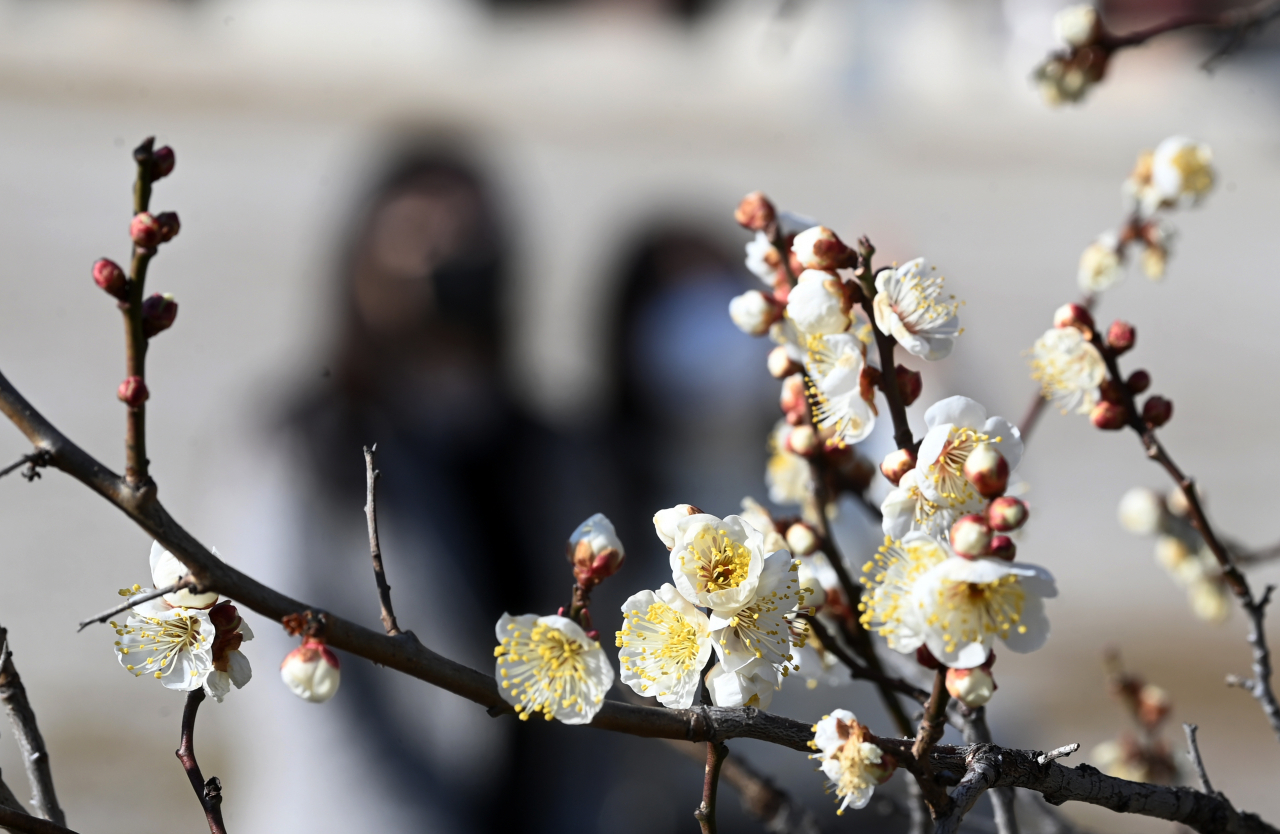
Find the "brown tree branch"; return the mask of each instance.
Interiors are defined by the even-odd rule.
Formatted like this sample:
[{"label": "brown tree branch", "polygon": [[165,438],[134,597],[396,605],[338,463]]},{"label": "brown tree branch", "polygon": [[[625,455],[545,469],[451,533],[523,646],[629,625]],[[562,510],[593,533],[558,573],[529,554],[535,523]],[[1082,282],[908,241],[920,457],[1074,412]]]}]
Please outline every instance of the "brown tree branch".
[{"label": "brown tree branch", "polygon": [[374,468],[374,457],[377,447],[376,443],[371,447],[364,447],[363,451],[366,464],[367,484],[367,501],[365,507],[368,529],[370,550],[381,609],[381,619],[387,634],[392,637],[401,633],[394,612],[391,599],[390,587],[386,580],[378,536],[376,508],[376,484],[381,472]]},{"label": "brown tree branch", "polygon": [[17,811],[0,805],[0,827],[22,834],[76,834],[73,831],[55,823],[36,817],[28,815],[23,811]]},{"label": "brown tree branch", "polygon": [[1116,35],[1104,30],[1099,40],[1099,45],[1112,52],[1125,48],[1141,45],[1160,35],[1191,28],[1213,28],[1230,30],[1228,39],[1202,62],[1202,69],[1211,70],[1216,63],[1238,50],[1250,36],[1255,35],[1280,16],[1280,3],[1275,0],[1262,0],[1251,5],[1214,14],[1193,14],[1176,16],[1153,26],[1124,35]]},{"label": "brown tree branch", "polygon": [[206,781],[203,777],[195,755],[194,746],[195,724],[198,708],[206,696],[203,687],[188,692],[187,698],[182,717],[180,745],[175,754],[181,763],[206,816],[211,834],[226,834],[226,828],[222,818],[221,803],[221,783],[217,777],[211,777]]},{"label": "brown tree branch", "polygon": [[943,736],[946,724],[947,707],[950,695],[946,687],[946,667],[940,667],[935,673],[933,688],[911,748],[911,758],[917,765],[913,771],[933,818],[940,823],[951,813],[952,801],[944,789],[935,779],[932,765],[931,750]]},{"label": "brown tree branch", "polygon": [[[143,330],[142,312],[147,268],[155,251],[134,245],[127,299],[119,304],[125,327],[126,361],[126,376],[145,380],[145,361],[149,342]],[[141,487],[149,482],[145,427],[146,402],[140,402],[135,405],[127,405],[126,444],[126,479],[132,486]],[[153,147],[155,137],[149,137],[133,151],[137,167],[134,195],[134,215],[148,211],[154,170]]]},{"label": "brown tree branch", "polygon": [[706,742],[706,761],[702,802],[694,813],[694,818],[698,821],[702,834],[717,834],[716,806],[719,778],[722,765],[729,753],[727,746],[714,739]]},{"label": "brown tree branch", "polygon": [[[1018,834],[1018,827],[1015,809],[1015,790],[1010,787],[995,788],[991,793],[994,815],[994,819],[998,834]],[[976,708],[963,710],[962,714],[963,718],[962,731],[965,741],[970,745],[992,743],[992,736],[985,717],[986,707],[981,706]]]},{"label": "brown tree branch", "polygon": [[876,341],[881,367],[879,387],[887,402],[894,427],[894,438],[898,448],[914,452],[915,443],[898,386],[894,354],[897,343],[893,336],[882,332],[876,324],[874,309],[874,273],[872,260],[875,250],[868,237],[859,238],[859,270],[864,276],[861,306],[869,321]]},{"label": "brown tree branch", "polygon": [[33,795],[32,803],[43,818],[64,827],[67,819],[58,802],[51,772],[49,756],[25,687],[14,665],[6,629],[0,626],[0,700],[5,704],[16,737],[22,750],[24,762]]},{"label": "brown tree branch", "polygon": [[88,626],[95,623],[105,623],[110,617],[123,612],[141,603],[193,586],[193,581],[185,580],[166,587],[135,596],[130,597],[127,601],[78,624],[77,634]]}]

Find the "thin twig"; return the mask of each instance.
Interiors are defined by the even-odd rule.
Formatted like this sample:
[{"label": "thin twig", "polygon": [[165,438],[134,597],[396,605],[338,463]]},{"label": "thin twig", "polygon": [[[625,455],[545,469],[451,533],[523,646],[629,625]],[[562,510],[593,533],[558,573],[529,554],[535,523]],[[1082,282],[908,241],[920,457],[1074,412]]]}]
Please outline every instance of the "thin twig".
[{"label": "thin twig", "polygon": [[24,763],[33,794],[32,803],[43,818],[64,827],[67,819],[58,802],[51,772],[49,756],[25,687],[14,665],[6,629],[0,626],[0,699],[6,706],[15,735],[23,752]]},{"label": "thin twig", "polygon": [[1264,628],[1265,611],[1277,586],[1268,584],[1260,600],[1255,601],[1251,597],[1242,603],[1251,625],[1248,640],[1253,652],[1253,679],[1244,679],[1233,676],[1228,677],[1228,684],[1245,689],[1259,702],[1275,733],[1280,737],[1280,708],[1271,685],[1272,667],[1271,655]]},{"label": "thin twig", "polygon": [[0,827],[21,834],[76,834],[75,832],[53,822],[29,815],[0,805]]},{"label": "thin twig", "polygon": [[704,778],[703,798],[699,807],[695,810],[694,815],[700,826],[702,834],[717,834],[716,807],[719,777],[722,765],[729,752],[726,745],[714,739],[706,742],[706,762]]},{"label": "thin twig", "polygon": [[919,769],[914,773],[935,820],[941,821],[951,812],[952,801],[943,787],[935,781],[930,758],[931,750],[943,736],[946,724],[946,708],[951,696],[946,687],[946,667],[936,670],[933,688],[911,748],[911,754]]},{"label": "thin twig", "polygon": [[1187,723],[1182,724],[1186,736],[1188,747],[1188,757],[1197,775],[1202,791],[1211,795],[1215,793],[1206,770],[1198,745],[1196,734],[1198,729],[1198,725]]},{"label": "thin twig", "polygon": [[1214,28],[1231,30],[1228,39],[1202,62],[1201,68],[1209,72],[1221,60],[1238,50],[1250,36],[1255,35],[1280,16],[1280,3],[1275,0],[1263,0],[1247,7],[1232,9],[1215,14],[1196,14],[1176,16],[1153,26],[1122,36],[1104,32],[1099,45],[1113,52],[1125,48],[1141,45],[1160,35],[1190,28]]},{"label": "thin twig", "polygon": [[842,647],[836,641],[817,617],[809,614],[804,614],[800,617],[808,624],[825,650],[829,651],[849,669],[852,678],[867,680],[913,699],[923,705],[929,701],[929,693],[905,680],[888,675],[881,670],[873,669],[861,663]]},{"label": "thin twig", "polygon": [[41,477],[37,467],[47,466],[47,454],[43,451],[37,451],[25,455],[14,463],[0,470],[0,478],[25,465],[28,469],[21,474],[26,480],[33,481]]},{"label": "thin twig", "polygon": [[[126,361],[126,376],[146,380],[145,364],[148,340],[143,330],[142,310],[148,264],[156,251],[134,245],[127,299],[119,304],[125,327]],[[146,446],[145,418],[146,414],[145,401],[133,406],[127,406],[126,441],[126,478],[131,485],[141,488],[150,484]],[[134,215],[148,211],[154,171],[154,137],[149,137],[132,152],[137,165],[134,195]]]},{"label": "thin twig", "polygon": [[1078,751],[1080,747],[1080,743],[1073,743],[1059,747],[1042,754],[1036,758],[1037,762],[1042,765],[1060,758],[1066,757]]},{"label": "thin twig", "polygon": [[367,484],[367,502],[365,506],[368,528],[370,550],[381,609],[381,619],[387,634],[392,637],[401,633],[392,606],[390,587],[386,580],[378,536],[376,508],[376,483],[380,476],[380,472],[374,468],[374,457],[377,447],[376,443],[371,447],[364,447],[363,451],[366,464]]},{"label": "thin twig", "polygon": [[188,692],[182,718],[180,746],[175,752],[205,813],[211,834],[226,834],[226,828],[222,818],[221,803],[221,783],[217,777],[211,777],[206,781],[203,777],[194,752],[194,736],[196,716],[199,706],[205,698],[205,691],[202,687]]},{"label": "thin twig", "polygon": [[105,623],[113,616],[128,610],[138,604],[194,586],[195,582],[188,577],[174,584],[132,597],[127,601],[87,620],[81,621],[78,625],[77,633],[81,632],[88,626],[95,623]]}]

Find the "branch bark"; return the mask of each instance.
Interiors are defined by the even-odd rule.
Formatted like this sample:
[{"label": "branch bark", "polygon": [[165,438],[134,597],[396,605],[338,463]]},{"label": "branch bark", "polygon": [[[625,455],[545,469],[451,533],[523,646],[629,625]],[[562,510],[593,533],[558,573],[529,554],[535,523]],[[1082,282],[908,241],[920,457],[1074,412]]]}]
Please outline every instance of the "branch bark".
[{"label": "branch bark", "polygon": [[718,787],[721,768],[729,752],[727,746],[716,740],[706,741],[706,762],[704,780],[703,797],[700,805],[693,815],[700,825],[702,834],[717,834],[717,823],[716,812]]},{"label": "branch bark", "polygon": [[180,745],[175,754],[181,763],[206,816],[211,834],[227,834],[221,811],[221,783],[217,777],[211,777],[206,781],[203,777],[195,755],[194,746],[194,736],[195,724],[198,708],[206,696],[203,688],[198,688],[188,693],[182,719]]},{"label": "branch bark", "polygon": [[391,599],[390,587],[386,580],[378,536],[376,506],[376,484],[381,472],[374,468],[374,457],[378,444],[363,448],[366,465],[367,483],[367,500],[365,508],[367,521],[371,556],[381,608],[381,619],[387,634],[392,637],[401,633],[394,612]]},{"label": "branch bark", "polygon": [[67,819],[58,802],[51,772],[49,756],[25,687],[14,665],[6,630],[0,626],[0,700],[5,704],[16,737],[22,750],[24,762],[33,795],[32,803],[43,818],[64,827]]},{"label": "branch bark", "polygon": [[[994,820],[998,834],[1019,834],[1015,808],[1015,790],[1010,787],[995,788],[991,793],[994,815]],[[964,709],[962,730],[965,742],[972,745],[981,743],[990,744],[993,740],[985,715],[986,707],[982,706],[972,709]]]},{"label": "branch bark", "polygon": [[74,831],[52,822],[1,806],[0,807],[0,827],[22,834],[77,834]]}]

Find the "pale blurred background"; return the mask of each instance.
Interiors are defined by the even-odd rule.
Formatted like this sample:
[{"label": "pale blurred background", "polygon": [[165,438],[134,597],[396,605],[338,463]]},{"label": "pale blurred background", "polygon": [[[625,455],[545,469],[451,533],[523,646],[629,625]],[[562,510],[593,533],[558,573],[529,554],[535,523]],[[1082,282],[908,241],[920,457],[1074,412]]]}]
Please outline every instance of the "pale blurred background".
[{"label": "pale blurred background", "polygon": [[[376,627],[377,607],[363,537],[360,443],[384,441],[383,469],[410,479],[385,522],[384,552],[401,619],[430,646],[482,665],[488,621],[468,640],[446,627],[453,581],[487,605],[483,540],[493,519],[532,516],[523,546],[543,559],[511,594],[541,613],[562,605],[568,579],[557,542],[596,508],[618,514],[631,559],[593,609],[610,651],[618,600],[662,580],[665,552],[644,526],[654,509],[683,500],[728,515],[743,495],[763,496],[764,434],[777,412],[760,345],[726,327],[726,299],[748,284],[731,208],[754,188],[852,238],[868,233],[888,261],[926,255],[947,274],[967,329],[949,360],[925,367],[925,393],[912,415],[946,394],[964,393],[1017,421],[1033,393],[1024,355],[1060,303],[1075,299],[1079,250],[1121,219],[1120,184],[1138,152],[1177,132],[1211,143],[1222,176],[1205,206],[1173,218],[1182,235],[1162,285],[1134,273],[1101,301],[1099,320],[1132,319],[1140,337],[1126,367],[1146,367],[1177,410],[1164,436],[1178,461],[1202,480],[1212,515],[1233,538],[1258,547],[1280,539],[1271,461],[1280,460],[1274,363],[1280,359],[1274,196],[1280,189],[1280,63],[1265,42],[1208,76],[1195,68],[1207,42],[1180,36],[1117,57],[1109,78],[1081,108],[1047,109],[1026,79],[1051,42],[1055,0],[487,3],[476,0],[4,1],[0,15],[0,368],[50,419],[105,463],[121,469],[123,413],[113,394],[123,372],[119,315],[88,278],[94,258],[126,259],[133,146],[149,134],[177,149],[177,171],[157,186],[153,207],[180,212],[183,232],[153,263],[148,289],[176,294],[182,313],[150,351],[150,451],[162,499],[187,528],[250,574]],[[324,707],[294,700],[274,672],[291,641],[251,612],[253,683],[201,711],[197,746],[205,773],[221,777],[233,832],[478,830],[523,822],[527,830],[691,831],[699,767],[653,743],[560,726],[513,743],[508,719],[344,657],[345,690]],[[1021,467],[1033,513],[1018,558],[1046,565],[1060,579],[1050,644],[1032,656],[1001,655],[990,716],[997,742],[1023,748],[1083,744],[1072,764],[1129,724],[1106,690],[1102,650],[1117,646],[1132,669],[1170,690],[1176,706],[1166,738],[1181,751],[1180,720],[1196,722],[1213,783],[1240,807],[1280,820],[1280,748],[1251,697],[1221,681],[1250,670],[1242,616],[1211,626],[1194,619],[1180,589],[1116,520],[1116,502],[1130,485],[1166,486],[1131,434],[1100,434],[1083,418],[1045,414]],[[431,533],[432,506],[385,423],[360,421],[343,450],[334,478],[353,480],[326,499],[293,429],[346,378],[335,363],[353,339],[344,265],[377,183],[414,154],[456,162],[480,183],[506,281],[484,299],[501,335],[476,352],[510,419],[475,441],[478,455],[513,437],[538,437],[505,499],[441,539]],[[13,475],[0,483],[0,614],[44,730],[68,824],[85,833],[206,830],[174,755],[183,697],[119,671],[104,628],[75,634],[76,621],[113,603],[116,589],[146,580],[147,538],[115,511],[67,477],[51,472],[32,485]],[[730,746],[808,802],[826,830],[869,830],[883,823],[865,812],[836,817],[808,760],[742,741]],[[642,421],[614,383],[618,360],[637,345],[666,345],[632,362],[657,374],[635,390],[738,391],[720,414],[657,408]],[[789,683],[773,709],[807,721],[841,705],[889,733],[873,692],[862,684],[811,691]],[[381,753],[388,739],[446,771],[477,816],[458,817],[422,762],[401,766]],[[1063,811],[1099,831],[1169,831],[1172,826],[1070,805]],[[20,797],[28,793],[13,734],[0,722],[0,770]],[[493,412],[469,387],[443,418],[461,424]],[[631,489],[635,445],[656,453],[648,487]],[[28,450],[18,432],[0,428],[0,464]],[[873,540],[853,519],[845,545],[857,563]],[[725,791],[730,830],[761,830]],[[687,360],[695,378],[663,382],[673,355]],[[617,348],[623,301],[639,336]],[[331,561],[308,561],[321,537]]]}]

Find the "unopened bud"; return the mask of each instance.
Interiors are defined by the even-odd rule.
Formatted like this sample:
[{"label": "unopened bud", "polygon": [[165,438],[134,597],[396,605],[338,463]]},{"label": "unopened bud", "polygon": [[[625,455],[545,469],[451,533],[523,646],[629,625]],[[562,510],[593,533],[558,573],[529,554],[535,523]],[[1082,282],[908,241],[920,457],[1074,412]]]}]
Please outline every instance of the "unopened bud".
[{"label": "unopened bud", "polygon": [[802,374],[797,373],[783,380],[780,396],[780,406],[787,422],[793,426],[797,426],[809,422],[808,402],[806,394],[805,379]]},{"label": "unopened bud", "polygon": [[672,549],[679,533],[678,524],[689,516],[700,514],[701,510],[691,504],[679,504],[673,507],[658,511],[653,518],[656,533],[668,550]]},{"label": "unopened bud", "polygon": [[1016,545],[1011,537],[1004,535],[996,535],[991,539],[990,556],[1006,561],[1013,562],[1016,556]]},{"label": "unopened bud", "polygon": [[1102,401],[1118,405],[1124,405],[1127,399],[1127,395],[1124,387],[1114,380],[1109,378],[1103,381],[1099,386],[1099,397]]},{"label": "unopened bud", "polygon": [[1009,475],[1008,464],[1004,457],[993,444],[984,442],[975,446],[965,461],[963,468],[963,474],[983,497],[992,498],[1003,494],[1007,487]]},{"label": "unopened bud", "polygon": [[117,392],[118,398],[128,406],[132,408],[140,407],[149,397],[149,393],[143,377],[131,376],[121,383]]},{"label": "unopened bud", "polygon": [[786,446],[789,451],[804,457],[809,457],[817,450],[819,439],[813,427],[806,423],[792,428],[787,437]]},{"label": "unopened bud", "polygon": [[308,640],[288,654],[281,664],[281,677],[286,686],[298,697],[311,702],[324,702],[335,696],[340,684],[340,663],[335,653],[322,643],[312,640]]},{"label": "unopened bud", "polygon": [[913,451],[909,449],[898,449],[886,455],[881,464],[880,469],[885,478],[897,486],[904,475],[916,467],[917,459]]},{"label": "unopened bud", "polygon": [[767,367],[769,372],[774,378],[781,379],[800,372],[802,368],[788,353],[786,347],[779,345],[769,352],[767,359]]},{"label": "unopened bud", "polygon": [[896,379],[899,393],[903,406],[910,406],[916,401],[922,392],[922,377],[920,372],[911,370],[900,364],[896,366]]},{"label": "unopened bud", "polygon": [[166,145],[154,151],[152,166],[152,177],[154,181],[168,176],[174,169],[176,161],[176,157],[172,148]]},{"label": "unopened bud", "polygon": [[963,558],[974,559],[989,554],[992,541],[992,530],[983,516],[976,514],[961,516],[952,526],[950,532],[950,542],[955,553]]},{"label": "unopened bud", "polygon": [[1119,355],[1129,350],[1134,346],[1136,339],[1136,330],[1132,324],[1121,320],[1116,320],[1110,325],[1107,335],[1107,343],[1115,354]]},{"label": "unopened bud", "polygon": [[1054,326],[1059,328],[1068,327],[1074,327],[1087,333],[1093,330],[1094,322],[1090,313],[1083,305],[1071,303],[1060,306],[1055,312],[1053,321]]},{"label": "unopened bud", "polygon": [[988,703],[998,687],[989,671],[980,667],[969,669],[948,669],[946,677],[946,688],[952,697],[971,708],[979,707]]},{"label": "unopened bud", "polygon": [[1171,418],[1173,411],[1173,406],[1172,402],[1160,396],[1152,396],[1147,399],[1142,408],[1142,418],[1144,423],[1153,428],[1157,428],[1167,423]]},{"label": "unopened bud", "polygon": [[1010,532],[1018,529],[1024,525],[1029,515],[1029,511],[1025,503],[1019,499],[1011,496],[1002,496],[992,501],[988,508],[987,513],[988,522],[993,529],[1000,532]]},{"label": "unopened bud", "polygon": [[1061,9],[1054,18],[1054,31],[1058,38],[1069,46],[1078,48],[1090,45],[1097,41],[1101,28],[1096,8],[1089,4],[1080,4]]},{"label": "unopened bud", "polygon": [[785,536],[788,547],[795,556],[808,556],[818,549],[819,543],[818,537],[813,529],[803,522],[798,522],[788,528]]},{"label": "unopened bud", "polygon": [[1147,371],[1139,369],[1133,372],[1126,381],[1126,385],[1131,393],[1138,394],[1145,392],[1149,388],[1151,381],[1150,375]]},{"label": "unopened bud", "polygon": [[113,261],[103,258],[95,262],[93,266],[93,280],[102,290],[119,299],[123,300],[127,294],[128,279],[120,266]]},{"label": "unopened bud", "polygon": [[625,561],[625,551],[612,523],[604,514],[596,513],[578,526],[570,536],[566,546],[566,556],[572,564],[575,581],[584,588],[590,588],[617,572]]},{"label": "unopened bud", "polygon": [[1105,430],[1118,430],[1124,428],[1127,423],[1128,415],[1126,407],[1120,404],[1103,401],[1097,404],[1091,412],[1090,419],[1095,427]]},{"label": "unopened bud", "polygon": [[177,235],[180,230],[180,223],[177,213],[173,212],[164,212],[154,217],[159,227],[159,242],[167,242]]},{"label": "unopened bud", "polygon": [[833,230],[822,226],[815,226],[797,234],[792,245],[792,251],[802,267],[808,269],[831,270],[856,266],[857,254],[842,242]]},{"label": "unopened bud", "polygon": [[752,231],[762,231],[776,221],[776,209],[769,199],[761,191],[756,191],[747,195],[741,200],[734,213],[735,220],[742,226]]},{"label": "unopened bud", "polygon": [[148,212],[143,212],[135,215],[130,224],[130,236],[135,245],[144,249],[153,249],[161,240],[161,228],[155,217]]},{"label": "unopened bud", "polygon": [[178,305],[172,294],[153,294],[144,301],[142,307],[142,326],[143,334],[149,338],[154,336],[172,326],[178,313]]},{"label": "unopened bud", "polygon": [[752,336],[761,336],[768,332],[771,325],[781,317],[784,308],[775,302],[772,296],[753,289],[731,299],[729,306],[729,315],[734,324],[743,332]]}]

